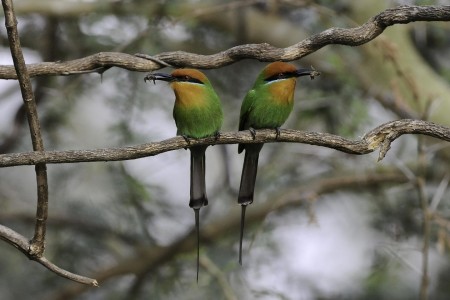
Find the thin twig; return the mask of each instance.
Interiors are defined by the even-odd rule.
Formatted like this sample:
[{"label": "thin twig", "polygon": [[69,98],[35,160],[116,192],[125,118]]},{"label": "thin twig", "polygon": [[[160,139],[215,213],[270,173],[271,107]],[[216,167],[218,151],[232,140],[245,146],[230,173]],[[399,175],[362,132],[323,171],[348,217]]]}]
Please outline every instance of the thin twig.
[{"label": "thin twig", "polygon": [[[423,217],[422,222],[423,239],[422,246],[422,266],[420,291],[419,295],[421,300],[429,300],[429,250],[431,238],[431,221],[429,205],[429,200],[425,191],[426,185],[426,175],[427,161],[423,137],[419,136],[418,140],[417,151],[418,158],[416,186],[418,194],[419,202],[422,212]],[[423,118],[428,118],[430,106],[428,104],[423,113]],[[415,80],[411,78],[410,85],[416,85]],[[416,102],[419,102],[417,97]],[[431,101],[427,102],[431,104]]]},{"label": "thin twig", "polygon": [[422,251],[422,265],[421,274],[420,297],[421,300],[428,300],[429,274],[428,276],[429,262],[429,249],[431,236],[430,227],[430,217],[428,199],[426,195],[425,188],[426,184],[425,177],[426,161],[425,154],[423,148],[423,142],[421,138],[419,138],[418,147],[418,157],[419,155],[418,170],[416,184],[420,206],[422,211],[423,218],[422,223],[423,238]]},{"label": "thin twig", "polygon": [[432,198],[430,206],[430,211],[436,211],[439,204],[444,197],[444,194],[448,186],[450,179],[450,175],[447,173],[441,181],[439,185],[434,192],[433,198]]},{"label": "thin twig", "polygon": [[149,60],[161,65],[161,68],[166,67],[173,67],[173,66],[161,60],[149,55],[145,54],[136,53],[135,56],[141,58]]},{"label": "thin twig", "polygon": [[[426,184],[426,173],[427,163],[426,154],[424,148],[424,141],[423,136],[418,136],[417,152],[418,160],[417,169],[414,175],[414,180],[418,196],[419,203],[422,213],[422,235],[423,233],[422,249],[421,281],[419,296],[421,300],[428,300],[429,278],[429,250],[431,238],[431,225],[429,205],[429,200],[425,192]],[[430,105],[432,101],[428,101],[428,105],[423,109],[419,106],[420,98],[417,81],[401,67],[398,61],[398,53],[395,51],[385,51],[385,56],[392,64],[400,80],[402,80],[411,92],[412,102],[416,104],[418,110],[424,110],[421,114],[422,118],[426,120],[428,119]],[[405,101],[398,92],[396,102],[405,103]]]},{"label": "thin twig", "polygon": [[[179,51],[162,53],[151,56],[154,61],[141,58],[129,54],[110,52],[102,52],[83,58],[66,62],[45,62],[28,65],[30,76],[55,75],[65,75],[76,74],[80,72],[98,72],[98,68],[120,67],[131,71],[148,72],[162,68],[160,63],[154,62],[157,60],[176,67],[190,67],[204,69],[209,69],[222,67],[244,59],[256,59],[260,61],[293,61],[306,56],[328,45],[335,44],[353,46],[365,44],[380,35],[387,27],[397,24],[404,24],[419,21],[450,21],[450,5],[442,6],[400,6],[388,9],[373,17],[361,26],[350,28],[331,28],[312,36],[286,48],[279,48],[266,43],[240,45],[212,55],[203,55]],[[12,66],[0,66],[0,79],[17,79],[16,74]]]},{"label": "thin twig", "polygon": [[216,279],[220,287],[223,292],[224,299],[229,300],[236,300],[238,299],[235,294],[233,290],[233,289],[228,282],[226,277],[223,271],[216,265],[214,263],[208,256],[204,254],[200,258],[200,263],[203,268],[213,277]]},{"label": "thin twig", "polygon": [[421,270],[408,260],[408,259],[401,256],[396,249],[392,249],[390,246],[386,246],[385,249],[386,252],[391,255],[395,258],[397,259],[406,266],[413,271],[418,274],[421,274]]},{"label": "thin twig", "polygon": [[[40,129],[40,125],[37,110],[37,108],[32,88],[30,77],[27,70],[20,43],[17,27],[17,21],[14,12],[11,0],[2,0],[5,17],[5,24],[7,31],[11,53],[14,64],[15,71],[18,78],[28,122],[34,151],[44,151],[44,147]],[[43,162],[35,165],[37,188],[37,205],[35,229],[34,235],[31,241],[29,250],[31,255],[39,257],[43,255],[45,248],[46,220],[48,213],[48,186],[46,165]]]},{"label": "thin twig", "polygon": [[30,259],[35,261],[39,263],[51,271],[63,277],[67,278],[76,282],[88,285],[94,286],[98,286],[98,282],[94,279],[75,274],[65,270],[59,267],[52,263],[43,256],[38,257],[38,256],[32,254],[29,250],[31,246],[27,239],[18,233],[0,224],[0,238],[18,249],[26,255]]}]

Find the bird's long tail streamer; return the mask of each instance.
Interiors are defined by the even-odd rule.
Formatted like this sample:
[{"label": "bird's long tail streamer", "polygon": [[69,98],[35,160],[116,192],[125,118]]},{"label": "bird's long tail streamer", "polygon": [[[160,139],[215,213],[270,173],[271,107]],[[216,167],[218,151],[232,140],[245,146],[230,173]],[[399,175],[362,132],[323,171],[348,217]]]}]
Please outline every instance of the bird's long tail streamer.
[{"label": "bird's long tail streamer", "polygon": [[200,208],[207,205],[208,205],[205,183],[205,153],[207,146],[198,146],[190,148],[191,152],[190,183],[190,199],[189,206],[194,209],[195,217],[195,224],[197,239],[197,270],[196,277],[198,283],[199,269],[200,228],[199,219]]},{"label": "bird's long tail streamer", "polygon": [[238,202],[242,207],[241,216],[240,234],[239,251],[239,264],[243,265],[242,264],[242,245],[244,232],[244,228],[246,207],[253,202],[254,191],[257,173],[258,161],[259,157],[259,153],[262,148],[263,144],[254,144],[250,145],[246,145],[245,150],[245,154],[243,167],[242,171],[240,187],[239,191]]}]

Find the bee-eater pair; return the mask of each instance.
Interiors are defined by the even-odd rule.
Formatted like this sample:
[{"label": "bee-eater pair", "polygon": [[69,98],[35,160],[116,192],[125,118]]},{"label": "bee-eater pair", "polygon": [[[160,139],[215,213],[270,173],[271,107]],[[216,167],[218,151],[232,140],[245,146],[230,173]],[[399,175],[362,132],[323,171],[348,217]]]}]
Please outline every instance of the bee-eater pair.
[{"label": "bee-eater pair", "polygon": [[[275,62],[266,66],[258,76],[252,88],[245,97],[240,110],[239,130],[250,130],[255,137],[255,129],[275,129],[278,137],[280,126],[285,122],[292,110],[296,81],[297,77],[309,75],[313,78],[321,73],[314,70],[304,69],[298,69],[292,64],[281,62]],[[160,80],[169,82],[175,94],[175,102],[173,114],[178,131],[177,135],[182,135],[185,139],[218,136],[223,120],[223,115],[220,100],[206,76],[200,71],[193,69],[176,69],[171,74],[157,73],[147,75],[144,80]],[[238,149],[239,154],[246,149],[238,198],[238,203],[242,206],[239,249],[239,263],[242,264],[242,244],[246,206],[252,203],[256,178],[259,153],[263,146],[262,142],[257,144],[239,144]],[[194,209],[195,215],[197,238],[197,281],[198,279],[199,257],[199,209],[208,204],[205,186],[205,153],[207,146],[192,146],[191,150],[190,201],[189,206]]]}]

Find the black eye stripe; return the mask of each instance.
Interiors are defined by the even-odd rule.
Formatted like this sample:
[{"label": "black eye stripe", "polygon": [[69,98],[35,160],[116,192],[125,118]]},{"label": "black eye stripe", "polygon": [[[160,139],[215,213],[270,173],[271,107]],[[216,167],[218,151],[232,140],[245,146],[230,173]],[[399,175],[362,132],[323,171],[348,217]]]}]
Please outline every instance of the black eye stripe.
[{"label": "black eye stripe", "polygon": [[264,79],[267,82],[283,79],[291,78],[296,76],[296,73],[294,72],[288,72],[284,73],[280,73],[276,74]]},{"label": "black eye stripe", "polygon": [[186,76],[181,76],[175,77],[177,81],[184,82],[188,82],[200,84],[203,84],[203,82],[195,78],[185,75]]}]

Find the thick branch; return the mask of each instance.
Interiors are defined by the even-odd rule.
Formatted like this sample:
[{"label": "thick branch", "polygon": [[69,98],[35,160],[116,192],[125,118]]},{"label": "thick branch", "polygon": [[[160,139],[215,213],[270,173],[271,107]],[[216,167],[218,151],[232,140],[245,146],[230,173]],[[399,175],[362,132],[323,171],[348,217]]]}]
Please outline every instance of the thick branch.
[{"label": "thick branch", "polygon": [[36,261],[44,266],[51,271],[61,276],[77,282],[93,286],[98,286],[98,282],[94,279],[78,275],[65,270],[55,265],[42,256],[38,257],[33,253],[31,249],[31,244],[27,240],[27,239],[18,233],[0,224],[0,238],[18,249],[22,252],[31,260]]},{"label": "thick branch", "polygon": [[[37,110],[37,106],[35,100],[30,78],[27,69],[21,48],[19,36],[17,28],[17,21],[15,17],[12,2],[11,0],[2,0],[3,7],[5,15],[5,24],[7,31],[10,48],[15,70],[17,74],[21,91],[30,131],[33,148],[34,151],[44,151],[44,147]],[[46,222],[48,211],[48,185],[46,164],[40,163],[35,166],[37,189],[37,205],[35,230],[30,247],[30,252],[39,257],[43,255],[45,247]]]},{"label": "thick branch", "polygon": [[[153,56],[154,61],[122,53],[102,52],[83,58],[66,62],[46,62],[28,65],[30,76],[55,75],[67,75],[94,72],[102,72],[111,67],[118,67],[133,71],[147,72],[161,68],[165,66],[156,62],[159,60],[176,67],[192,67],[204,69],[219,68],[236,62],[243,59],[256,59],[260,61],[290,61],[299,59],[310,54],[327,45],[334,44],[356,46],[369,42],[382,33],[386,27],[398,24],[402,24],[419,21],[450,21],[450,5],[444,6],[404,6],[388,9],[373,17],[361,26],[349,29],[339,28],[331,28],[286,48],[279,48],[265,43],[240,45],[212,55],[203,55],[178,51],[161,53]],[[16,74],[12,66],[0,66],[0,79],[16,79]]]},{"label": "thick branch", "polygon": [[268,143],[279,142],[302,143],[330,148],[347,153],[360,155],[370,153],[380,148],[379,160],[383,159],[393,140],[404,134],[421,134],[437,138],[446,141],[450,141],[450,128],[430,122],[418,120],[405,119],[386,123],[370,131],[359,140],[351,140],[335,135],[326,133],[310,132],[288,129],[282,129],[277,140],[275,130],[258,130],[254,140],[249,131],[231,132],[221,133],[217,140],[213,137],[195,140],[191,139],[189,144],[181,137],[175,137],[162,141],[127,147],[90,150],[77,150],[30,152],[7,154],[0,155],[0,167],[7,167],[23,165],[33,165],[41,163],[51,163],[49,164],[128,160],[157,155],[161,153],[197,145],[231,144],[242,143]]}]

